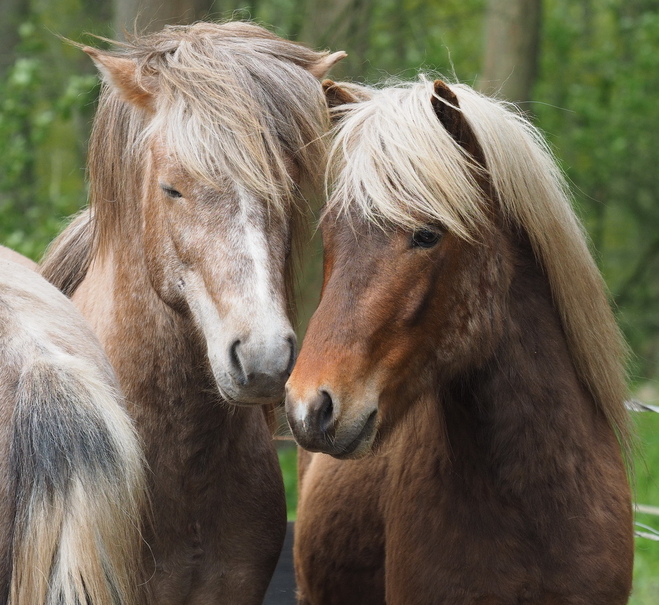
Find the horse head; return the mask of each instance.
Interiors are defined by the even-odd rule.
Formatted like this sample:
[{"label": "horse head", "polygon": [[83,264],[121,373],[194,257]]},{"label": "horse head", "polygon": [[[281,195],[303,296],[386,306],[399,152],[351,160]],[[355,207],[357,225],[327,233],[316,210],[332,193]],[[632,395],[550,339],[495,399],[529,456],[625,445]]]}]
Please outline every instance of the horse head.
[{"label": "horse head", "polygon": [[188,27],[173,27],[129,43],[120,54],[85,48],[100,70],[105,83],[90,145],[90,180],[93,215],[99,233],[97,248],[102,252],[124,246],[139,249],[149,283],[163,302],[176,313],[191,317],[206,346],[210,366],[221,395],[231,403],[266,403],[280,398],[296,357],[296,338],[291,324],[293,264],[296,240],[304,220],[300,187],[324,160],[323,136],[327,119],[319,79],[345,53],[317,53],[281,39],[256,26],[244,23],[198,24]]},{"label": "horse head", "polygon": [[468,372],[490,361],[503,337],[516,329],[510,317],[513,278],[524,272],[546,276],[577,371],[612,424],[624,434],[627,418],[621,406],[625,387],[620,361],[624,349],[597,270],[569,201],[566,184],[541,135],[517,112],[464,86],[426,81],[379,90],[325,83],[327,99],[337,123],[329,165],[331,195],[321,222],[325,253],[323,299],[310,323],[298,361],[287,385],[287,414],[292,431],[301,447],[342,457],[360,457],[379,445],[419,402],[440,399],[441,389],[452,383],[466,384]]},{"label": "horse head", "polygon": [[[410,149],[401,138],[366,140],[369,122],[375,119],[390,123],[392,132],[397,130],[396,117],[383,111],[360,115],[359,95],[326,81],[325,86],[329,104],[339,112],[335,150],[341,148],[349,156],[341,160],[341,171],[321,224],[324,246],[324,286],[321,302],[309,325],[302,351],[287,387],[288,420],[300,445],[342,457],[357,457],[367,452],[394,426],[428,387],[428,379],[437,372],[450,375],[490,350],[500,327],[500,318],[492,311],[508,277],[501,261],[505,248],[493,230],[478,227],[478,243],[459,226],[460,217],[416,210],[408,213],[406,201],[420,175],[414,164],[428,162],[433,155],[445,159],[444,174],[435,175],[437,182],[420,185],[434,190],[424,194],[452,198],[456,208],[484,205],[486,184],[480,149],[459,107],[458,100],[448,87],[438,80],[424,99],[416,99],[434,126],[419,139],[415,158],[393,158],[397,149]],[[361,182],[369,178],[380,191],[360,207],[346,177],[350,162],[360,162]],[[373,198],[384,205],[390,199],[389,208],[373,207]],[[377,91],[366,104],[378,107]],[[412,108],[399,105],[396,109],[403,113]]]}]

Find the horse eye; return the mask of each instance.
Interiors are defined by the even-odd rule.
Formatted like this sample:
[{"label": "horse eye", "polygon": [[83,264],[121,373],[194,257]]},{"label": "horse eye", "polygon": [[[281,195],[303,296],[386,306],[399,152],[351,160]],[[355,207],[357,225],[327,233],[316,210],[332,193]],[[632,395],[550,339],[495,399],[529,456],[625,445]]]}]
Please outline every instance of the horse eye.
[{"label": "horse eye", "polygon": [[182,198],[183,196],[180,192],[166,185],[162,184],[160,184],[160,186],[162,190],[165,194],[166,195],[171,198],[174,199]]},{"label": "horse eye", "polygon": [[441,238],[441,234],[436,231],[425,228],[424,229],[420,229],[414,232],[412,236],[412,247],[429,248],[433,247]]}]

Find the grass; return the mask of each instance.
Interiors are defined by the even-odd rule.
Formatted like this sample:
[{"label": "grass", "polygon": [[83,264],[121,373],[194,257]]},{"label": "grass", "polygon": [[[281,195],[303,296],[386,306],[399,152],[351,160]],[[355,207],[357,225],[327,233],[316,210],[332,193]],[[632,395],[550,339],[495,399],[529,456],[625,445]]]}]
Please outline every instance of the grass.
[{"label": "grass", "polygon": [[[659,414],[646,412],[635,414],[638,429],[639,443],[639,450],[635,460],[635,485],[636,499],[638,503],[659,507]],[[634,589],[629,605],[657,605],[659,601],[659,542],[637,537],[636,541],[634,575]],[[637,522],[659,529],[659,517],[638,513]]]},{"label": "grass", "polygon": [[288,520],[292,521],[296,519],[297,499],[297,446],[291,441],[280,441],[276,444],[285,487]]},{"label": "grass", "polygon": [[[634,414],[637,423],[639,442],[638,452],[635,459],[635,484],[636,502],[659,507],[659,414],[646,412]],[[659,601],[659,542],[637,537],[636,542],[634,573],[634,589],[629,605],[657,605]],[[289,520],[294,520],[296,515],[297,495],[296,446],[291,442],[279,442],[278,449],[286,491],[288,515]],[[659,517],[645,514],[638,514],[636,520],[659,530]]]}]

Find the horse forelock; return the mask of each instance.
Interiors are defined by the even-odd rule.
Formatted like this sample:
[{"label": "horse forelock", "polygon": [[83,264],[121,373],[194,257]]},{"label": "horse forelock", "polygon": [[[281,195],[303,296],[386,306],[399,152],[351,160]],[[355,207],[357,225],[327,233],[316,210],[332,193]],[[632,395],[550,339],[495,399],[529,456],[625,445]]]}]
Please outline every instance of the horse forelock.
[{"label": "horse forelock", "polygon": [[464,84],[449,86],[459,99],[459,108],[482,149],[485,167],[474,166],[474,161],[443,128],[432,108],[433,82],[422,78],[421,82],[380,89],[360,89],[360,102],[335,109],[339,118],[329,156],[327,178],[330,195],[324,215],[340,213],[348,220],[359,219],[411,229],[436,221],[466,240],[476,241],[481,230],[492,227],[492,219],[477,177],[486,177],[503,217],[527,232],[535,253],[548,278],[554,302],[560,315],[576,371],[627,449],[630,431],[628,415],[625,409],[627,348],[610,307],[606,287],[588,249],[586,237],[572,207],[567,183],[541,133],[510,104],[485,97]]},{"label": "horse forelock", "polygon": [[412,229],[434,221],[440,223],[465,239],[472,240],[483,213],[483,197],[476,176],[481,169],[441,126],[430,103],[433,83],[427,82],[421,85],[402,85],[380,90],[362,88],[357,92],[362,99],[370,95],[370,100],[335,109],[340,118],[330,152],[328,167],[329,197],[326,210],[360,215],[374,223],[395,225]]},{"label": "horse forelock", "polygon": [[327,114],[319,82],[306,68],[326,55],[279,38],[259,27],[247,23],[199,24],[191,26],[171,27],[151,35],[137,38],[124,47],[122,56],[133,58],[138,66],[138,76],[155,97],[156,112],[142,136],[145,141],[156,135],[161,137],[187,171],[211,186],[217,186],[218,175],[235,180],[258,197],[281,209],[296,197],[296,187],[286,167],[293,161],[304,177],[313,178],[324,159],[324,135],[327,130]]}]

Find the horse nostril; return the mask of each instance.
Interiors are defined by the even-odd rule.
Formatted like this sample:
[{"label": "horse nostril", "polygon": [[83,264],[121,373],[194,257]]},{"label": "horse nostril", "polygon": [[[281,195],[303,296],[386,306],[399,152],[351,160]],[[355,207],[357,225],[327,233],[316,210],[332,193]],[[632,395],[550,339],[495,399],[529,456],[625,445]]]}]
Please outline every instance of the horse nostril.
[{"label": "horse nostril", "polygon": [[333,419],[334,405],[331,396],[325,391],[321,391],[321,402],[318,411],[318,427],[323,434],[326,434],[333,424]]},{"label": "horse nostril", "polygon": [[287,376],[290,376],[293,370],[295,364],[296,358],[296,341],[294,337],[289,337],[287,340],[289,344],[290,348],[290,354],[288,364],[286,370]]},{"label": "horse nostril", "polygon": [[239,339],[232,343],[229,353],[229,357],[234,370],[237,375],[236,379],[242,386],[246,385],[248,380],[243,365],[240,360],[238,348],[241,343]]}]

